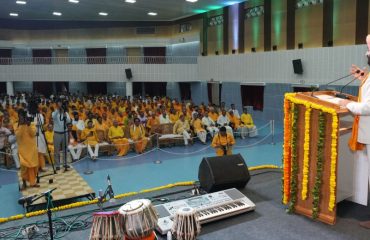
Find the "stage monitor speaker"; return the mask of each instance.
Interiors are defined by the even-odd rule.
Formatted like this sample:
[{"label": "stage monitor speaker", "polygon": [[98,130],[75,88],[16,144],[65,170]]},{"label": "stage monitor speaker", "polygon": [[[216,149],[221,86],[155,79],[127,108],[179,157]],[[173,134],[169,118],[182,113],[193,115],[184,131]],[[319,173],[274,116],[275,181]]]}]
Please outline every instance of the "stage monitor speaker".
[{"label": "stage monitor speaker", "polygon": [[127,68],[126,70],[125,68],[126,78],[128,79],[132,79],[133,75],[132,77],[132,73],[131,68]]},{"label": "stage monitor speaker", "polygon": [[294,73],[298,74],[302,74],[303,73],[303,69],[301,59],[296,59],[292,61],[293,65]]},{"label": "stage monitor speaker", "polygon": [[209,193],[226,189],[233,188],[244,188],[250,179],[250,175],[246,164],[243,158],[239,153],[235,155],[231,155],[215,157],[207,157],[203,158],[201,163],[199,167],[198,176],[200,183],[201,188],[202,188]]}]

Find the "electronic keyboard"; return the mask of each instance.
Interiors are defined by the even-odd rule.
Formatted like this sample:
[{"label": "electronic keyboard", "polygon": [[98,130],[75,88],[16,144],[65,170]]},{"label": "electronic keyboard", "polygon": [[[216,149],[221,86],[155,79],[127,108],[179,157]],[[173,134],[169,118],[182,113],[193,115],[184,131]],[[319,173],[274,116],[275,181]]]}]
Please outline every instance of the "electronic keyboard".
[{"label": "electronic keyboard", "polygon": [[173,219],[177,210],[182,207],[191,207],[197,210],[198,218],[202,224],[214,221],[247,212],[255,209],[255,204],[250,200],[246,196],[236,189],[232,188],[227,190],[212,193],[193,197],[186,199],[170,202],[164,204],[156,205],[155,208],[159,216],[158,219],[157,230],[162,234],[167,234],[167,232],[171,230],[173,223]]}]

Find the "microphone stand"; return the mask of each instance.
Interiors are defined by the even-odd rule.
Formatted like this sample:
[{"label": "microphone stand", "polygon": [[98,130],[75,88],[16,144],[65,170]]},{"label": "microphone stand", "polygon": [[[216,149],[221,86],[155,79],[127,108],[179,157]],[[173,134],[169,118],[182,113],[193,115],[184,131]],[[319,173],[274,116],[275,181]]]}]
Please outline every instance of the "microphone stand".
[{"label": "microphone stand", "polygon": [[[40,130],[45,143],[48,155],[53,169],[53,173],[51,174],[47,174],[40,176],[38,171],[37,173],[37,183],[41,182],[40,181],[40,178],[53,175],[56,174],[56,171],[54,163],[51,157],[51,155],[45,135],[42,124],[44,123],[41,120],[40,113],[38,113],[36,114],[37,120],[37,138],[41,137],[40,136],[40,132],[39,134]],[[38,143],[38,138],[37,140],[37,145]]]},{"label": "microphone stand", "polygon": [[53,226],[52,219],[52,214],[51,210],[52,202],[52,195],[51,195],[54,190],[56,190],[56,188],[53,189],[48,191],[40,194],[40,195],[31,200],[28,205],[32,204],[34,202],[43,197],[45,197],[46,202],[47,206],[47,214],[48,218],[49,228],[50,239],[53,240],[54,240]]},{"label": "microphone stand", "polygon": [[[354,78],[349,82],[342,87],[339,93],[336,93],[335,96],[339,98],[345,99],[349,99],[349,97],[345,94],[342,93],[345,87],[346,87],[350,84],[357,79],[359,78],[357,77]],[[360,76],[364,76],[364,73],[361,73]]]}]

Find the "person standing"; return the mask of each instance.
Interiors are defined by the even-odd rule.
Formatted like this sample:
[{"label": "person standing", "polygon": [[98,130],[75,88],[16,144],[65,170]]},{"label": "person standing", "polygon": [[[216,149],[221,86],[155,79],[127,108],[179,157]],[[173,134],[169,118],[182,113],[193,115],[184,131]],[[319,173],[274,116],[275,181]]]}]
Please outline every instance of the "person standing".
[{"label": "person standing", "polygon": [[52,114],[53,123],[54,131],[53,141],[54,145],[54,159],[56,163],[56,170],[60,170],[60,151],[64,152],[63,153],[63,160],[64,168],[67,169],[70,167],[67,165],[66,148],[67,140],[68,138],[67,133],[67,129],[66,125],[71,121],[70,117],[67,111],[63,105],[62,100],[58,99],[56,103],[56,109]]},{"label": "person standing", "polygon": [[19,154],[22,183],[22,190],[27,188],[27,181],[31,187],[41,187],[36,182],[39,165],[38,152],[35,139],[36,132],[33,127],[30,126],[30,122],[27,121],[27,113],[23,110],[19,110],[18,116],[19,118],[19,125],[16,130],[15,133],[18,146],[18,154]]},{"label": "person standing", "polygon": [[[367,71],[363,70],[353,64],[351,70],[352,75],[360,81],[360,86],[359,91],[358,102],[354,102],[349,100],[342,100],[338,103],[342,106],[345,106],[349,111],[355,115],[354,124],[352,130],[352,136],[349,143],[350,150],[359,150],[366,149],[368,170],[368,181],[367,185],[370,186],[370,85],[369,74]],[[368,46],[368,50],[366,54],[367,58],[368,65],[370,65],[370,35],[367,35],[366,41]],[[370,229],[370,220],[368,221],[360,222],[360,226]]]}]

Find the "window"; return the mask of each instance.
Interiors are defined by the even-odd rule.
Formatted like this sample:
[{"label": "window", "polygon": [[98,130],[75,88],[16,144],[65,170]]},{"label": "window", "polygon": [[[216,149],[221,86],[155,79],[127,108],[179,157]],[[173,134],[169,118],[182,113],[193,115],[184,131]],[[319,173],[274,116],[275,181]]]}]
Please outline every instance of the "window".
[{"label": "window", "polygon": [[51,61],[52,53],[51,49],[33,49],[32,52],[33,60],[33,64],[51,64]]},{"label": "window", "polygon": [[87,63],[90,64],[105,64],[106,62],[106,48],[88,48],[86,49]]},{"label": "window", "polygon": [[181,100],[190,100],[191,98],[191,84],[189,83],[182,82],[180,83],[179,84]]},{"label": "window", "polygon": [[0,49],[0,65],[8,65],[12,64],[12,53],[11,49]]},{"label": "window", "polygon": [[87,88],[88,94],[94,94],[92,95],[99,94],[107,94],[107,83],[105,82],[87,82]]}]

